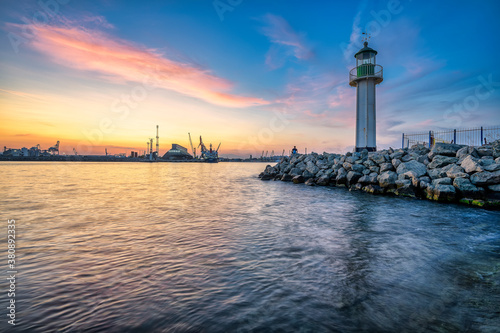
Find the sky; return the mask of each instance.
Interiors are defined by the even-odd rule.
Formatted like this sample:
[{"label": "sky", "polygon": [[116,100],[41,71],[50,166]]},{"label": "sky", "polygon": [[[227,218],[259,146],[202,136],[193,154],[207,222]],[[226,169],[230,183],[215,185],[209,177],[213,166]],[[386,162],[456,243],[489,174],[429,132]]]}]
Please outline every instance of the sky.
[{"label": "sky", "polygon": [[127,153],[146,150],[148,139],[156,137],[156,124],[160,130],[160,153],[164,154],[174,142],[189,148],[189,132],[196,147],[201,134],[205,144],[221,142],[220,156],[260,156],[263,150],[278,155],[296,145],[300,152],[352,152],[355,139],[356,89],[348,85],[348,73],[355,65],[354,55],[362,46],[363,31],[370,34],[369,46],[378,51],[377,61],[383,68],[384,80],[377,88],[377,145],[379,149],[401,146],[401,133],[495,125],[500,124],[500,66],[495,64],[500,55],[500,2],[496,1],[292,1],[226,0],[142,1],[8,0],[0,2],[0,144],[9,148],[32,147],[39,143],[44,150],[60,141],[61,153],[73,154],[73,147],[80,154]]}]

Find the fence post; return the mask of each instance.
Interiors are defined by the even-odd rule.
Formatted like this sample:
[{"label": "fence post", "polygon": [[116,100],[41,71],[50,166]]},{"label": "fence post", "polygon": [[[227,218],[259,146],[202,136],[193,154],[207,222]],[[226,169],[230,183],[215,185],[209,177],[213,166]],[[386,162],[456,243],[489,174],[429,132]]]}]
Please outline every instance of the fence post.
[{"label": "fence post", "polygon": [[431,131],[429,131],[429,150],[431,147]]},{"label": "fence post", "polygon": [[456,129],[454,129],[454,142],[453,140],[454,144],[457,144],[456,135]]},{"label": "fence post", "polygon": [[479,146],[482,146],[483,144],[483,128],[481,125],[481,129],[479,130],[481,130],[480,135],[481,133],[480,137],[481,135],[481,141]]},{"label": "fence post", "polygon": [[404,149],[404,133],[402,133],[402,149]]}]

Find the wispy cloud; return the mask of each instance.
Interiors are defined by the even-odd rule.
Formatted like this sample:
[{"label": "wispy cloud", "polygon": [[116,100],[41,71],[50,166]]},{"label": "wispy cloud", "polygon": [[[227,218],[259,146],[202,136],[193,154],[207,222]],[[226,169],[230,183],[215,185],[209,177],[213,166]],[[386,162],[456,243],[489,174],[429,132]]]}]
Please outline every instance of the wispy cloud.
[{"label": "wispy cloud", "polygon": [[282,67],[290,56],[299,60],[306,60],[313,57],[313,52],[307,44],[303,33],[297,33],[283,17],[270,14],[266,14],[262,19],[265,25],[262,30],[263,34],[268,37],[272,44],[266,55],[266,63],[270,68],[275,69]]},{"label": "wispy cloud", "polygon": [[365,9],[367,4],[367,0],[364,0],[359,4],[358,9],[353,21],[352,29],[349,40],[349,44],[344,48],[344,59],[347,61],[351,61],[351,58],[354,54],[361,46],[361,37],[362,33],[361,26],[361,17]]},{"label": "wispy cloud", "polygon": [[[234,86],[232,82],[217,76],[208,69],[189,63],[171,59],[154,49],[144,47],[113,36],[101,29],[113,27],[100,17],[85,17],[77,24],[66,20],[54,25],[47,25],[41,26],[33,25],[28,28],[36,32],[36,37],[31,40],[30,44],[33,48],[49,57],[54,62],[69,67],[99,73],[102,78],[115,82],[120,81],[141,82],[147,77],[152,78],[156,86],[203,100],[212,104],[229,107],[246,107],[270,104],[262,98],[242,96],[230,93]],[[12,29],[20,29],[24,27],[9,23],[8,27]],[[87,23],[100,28],[88,28],[83,26]]]}]

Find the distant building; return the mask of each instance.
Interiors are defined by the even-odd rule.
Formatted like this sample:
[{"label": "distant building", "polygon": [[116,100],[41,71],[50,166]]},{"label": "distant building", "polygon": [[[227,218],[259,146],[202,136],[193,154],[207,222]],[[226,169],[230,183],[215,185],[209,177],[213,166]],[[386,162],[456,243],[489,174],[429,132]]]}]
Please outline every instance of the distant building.
[{"label": "distant building", "polygon": [[172,143],[172,148],[163,155],[163,159],[168,160],[186,160],[193,159],[193,155],[189,154],[187,148],[184,147],[180,145],[174,143],[173,145]]}]

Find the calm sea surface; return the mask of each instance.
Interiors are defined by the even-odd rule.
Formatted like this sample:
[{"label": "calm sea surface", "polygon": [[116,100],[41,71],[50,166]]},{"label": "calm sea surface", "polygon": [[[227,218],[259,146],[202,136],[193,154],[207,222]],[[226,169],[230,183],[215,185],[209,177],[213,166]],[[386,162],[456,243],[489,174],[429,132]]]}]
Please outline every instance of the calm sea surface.
[{"label": "calm sea surface", "polygon": [[[309,187],[280,182],[263,182],[256,177],[266,164],[224,163],[215,164],[135,163],[10,162],[0,164],[0,199],[2,256],[0,331],[48,332],[348,332],[500,332],[500,213],[460,206],[350,192],[341,188]],[[17,236],[16,329],[7,324],[7,219],[15,219]]]}]

